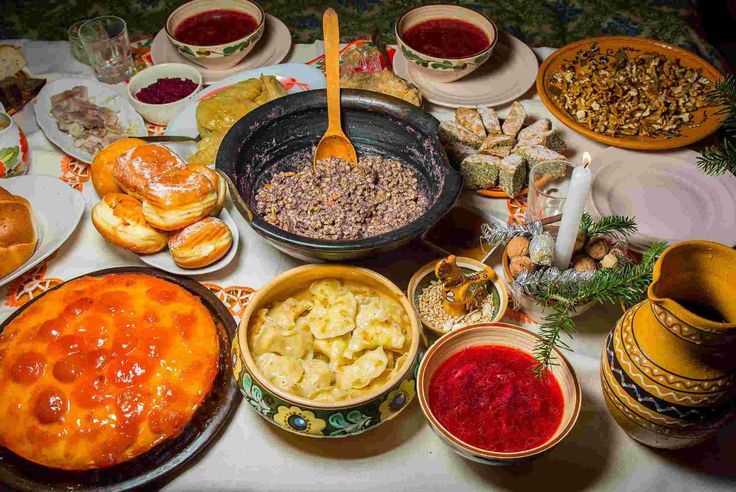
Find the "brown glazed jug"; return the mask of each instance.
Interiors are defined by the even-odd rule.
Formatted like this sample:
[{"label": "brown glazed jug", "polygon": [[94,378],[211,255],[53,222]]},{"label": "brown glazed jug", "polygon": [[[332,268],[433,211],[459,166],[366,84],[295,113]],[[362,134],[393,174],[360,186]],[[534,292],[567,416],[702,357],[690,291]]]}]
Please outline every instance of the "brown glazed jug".
[{"label": "brown glazed jug", "polygon": [[646,300],[627,311],[608,336],[602,355],[601,382],[608,409],[619,425],[633,438],[649,446],[660,448],[681,448],[701,442],[725,425],[733,415],[736,382],[736,250],[718,243],[703,241],[686,241],[670,246],[657,260]]}]

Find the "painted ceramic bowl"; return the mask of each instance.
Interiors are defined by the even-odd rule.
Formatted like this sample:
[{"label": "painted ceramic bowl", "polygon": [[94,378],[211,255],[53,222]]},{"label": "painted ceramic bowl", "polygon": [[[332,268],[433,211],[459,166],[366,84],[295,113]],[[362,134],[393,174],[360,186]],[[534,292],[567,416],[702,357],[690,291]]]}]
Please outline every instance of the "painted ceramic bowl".
[{"label": "painted ceramic bowl", "polygon": [[[420,71],[427,77],[438,82],[452,82],[466,76],[475,70],[489,59],[498,39],[498,30],[495,23],[484,15],[471,9],[457,5],[438,4],[423,6],[410,10],[401,16],[396,23],[395,32],[398,45],[407,60],[412,63],[411,68]],[[407,44],[403,35],[409,29],[417,24],[433,19],[455,19],[468,22],[481,29],[488,36],[489,44],[482,52],[464,58],[438,58],[416,50]]]},{"label": "painted ceramic bowl", "polygon": [[[424,289],[432,282],[437,280],[435,273],[435,269],[438,259],[428,263],[421,268],[414,274],[409,283],[407,291],[408,297],[416,313],[422,324],[428,331],[437,336],[445,335],[448,331],[441,326],[437,326],[428,320],[421,316],[418,307],[419,301],[419,297]],[[500,321],[506,310],[508,303],[508,293],[505,284],[498,275],[494,271],[494,276],[492,283],[493,290],[488,292],[493,296],[496,306],[493,315],[493,322]],[[457,257],[457,265],[462,268],[464,272],[468,274],[481,271],[489,266],[471,258]],[[475,319],[475,324],[479,321]]]},{"label": "painted ceramic bowl", "polygon": [[[128,97],[133,107],[145,120],[157,125],[166,126],[178,111],[200,91],[203,85],[202,77],[198,70],[190,65],[178,63],[166,63],[148,67],[135,75],[128,85]],[[136,96],[140,90],[154,83],[161,78],[175,78],[192,80],[197,86],[192,93],[178,100],[163,104],[153,104],[140,101]]]},{"label": "painted ceramic bowl", "polygon": [[[181,6],[170,14],[165,25],[165,30],[168,38],[174,47],[186,58],[208,69],[219,70],[230,68],[240,62],[255,46],[261,38],[265,29],[265,14],[263,10],[257,3],[247,0],[194,0]],[[200,46],[185,43],[177,39],[174,34],[183,21],[195,15],[212,10],[234,10],[246,13],[254,18],[258,24],[256,29],[242,38],[224,44]]]},{"label": "painted ceramic bowl", "polygon": [[27,172],[29,163],[28,144],[25,136],[21,129],[17,126],[11,116],[4,112],[0,112],[0,178],[10,177],[23,175]]},{"label": "painted ceramic bowl", "polygon": [[562,419],[557,429],[546,442],[534,448],[517,452],[497,452],[485,450],[465,443],[453,435],[439,423],[432,413],[428,400],[430,382],[437,368],[451,356],[466,348],[479,345],[500,345],[515,348],[531,354],[540,337],[528,329],[505,323],[476,324],[458,329],[443,336],[428,349],[421,362],[417,377],[417,394],[421,408],[434,432],[455,452],[465,458],[482,464],[499,465],[512,464],[530,460],[550,450],[565,438],[577,421],[581,406],[581,388],[572,367],[559,350],[554,349],[558,364],[549,368],[561,387],[564,403]]},{"label": "painted ceramic bowl", "polygon": [[[418,363],[421,331],[419,322],[408,300],[398,288],[386,278],[368,269],[336,265],[304,265],[290,270],[278,276],[262,288],[250,299],[241,319],[237,337],[233,342],[232,352],[234,376],[245,399],[256,412],[270,422],[292,433],[317,438],[340,438],[365,432],[398,415],[415,397],[415,376]],[[411,344],[406,363],[384,386],[359,398],[334,403],[318,402],[287,393],[277,388],[259,371],[250,352],[247,337],[251,317],[260,309],[273,302],[285,299],[295,291],[305,287],[317,280],[327,278],[357,281],[375,288],[392,297],[402,305],[410,321]]]}]

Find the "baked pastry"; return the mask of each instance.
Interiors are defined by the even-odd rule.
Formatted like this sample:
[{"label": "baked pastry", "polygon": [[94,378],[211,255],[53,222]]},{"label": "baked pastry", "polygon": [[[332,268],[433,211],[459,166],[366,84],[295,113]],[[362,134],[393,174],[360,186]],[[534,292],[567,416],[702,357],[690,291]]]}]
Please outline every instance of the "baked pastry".
[{"label": "baked pastry", "polygon": [[96,229],[107,241],[139,254],[155,253],[164,249],[167,243],[167,235],[149,225],[143,216],[141,203],[135,198],[122,193],[109,193],[92,208],[92,222]]},{"label": "baked pastry", "polygon": [[219,339],[214,319],[197,297],[176,284],[144,274],[112,274],[101,277],[85,277],[67,282],[58,288],[47,292],[8,324],[0,340],[0,386],[4,395],[0,399],[0,444],[20,456],[35,463],[57,469],[78,470],[108,467],[134,458],[180,433],[187,425],[210,391],[218,371]]},{"label": "baked pastry", "polygon": [[174,168],[183,168],[185,164],[180,157],[170,150],[162,145],[150,144],[133,148],[118,158],[113,165],[113,177],[120,188],[125,192],[141,200],[143,196],[143,192],[151,179]]},{"label": "baked pastry", "polygon": [[211,216],[218,216],[223,207],[227,194],[227,185],[223,177],[210,167],[199,164],[188,164],[187,169],[197,172],[206,176],[217,192],[217,201],[214,209],[210,213]]},{"label": "baked pastry", "polygon": [[165,231],[173,231],[181,229],[198,221],[209,214],[215,208],[217,201],[217,192],[206,175],[186,169],[174,169],[153,178],[143,191],[143,215],[152,226]]},{"label": "baked pastry", "polygon": [[174,262],[181,268],[201,268],[212,264],[224,256],[232,245],[232,235],[228,226],[218,218],[208,217],[188,226],[169,238],[168,245]]},{"label": "baked pastry", "polygon": [[99,197],[103,197],[109,193],[118,193],[123,191],[115,181],[113,175],[113,167],[117,158],[137,147],[146,145],[145,141],[135,138],[125,138],[105,147],[96,154],[90,167],[91,181]]},{"label": "baked pastry", "polygon": [[22,197],[14,195],[0,187],[0,278],[4,277],[14,271],[31,257],[36,247],[37,237],[33,222],[32,209],[28,201]]}]

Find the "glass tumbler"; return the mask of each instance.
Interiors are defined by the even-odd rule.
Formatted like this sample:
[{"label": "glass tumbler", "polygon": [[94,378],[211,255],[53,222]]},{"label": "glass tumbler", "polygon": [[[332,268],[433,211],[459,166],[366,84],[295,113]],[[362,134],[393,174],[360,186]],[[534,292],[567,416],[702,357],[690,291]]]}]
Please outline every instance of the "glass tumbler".
[{"label": "glass tumbler", "polygon": [[549,175],[549,163],[542,162],[532,167],[530,172],[526,216],[528,222],[535,220],[540,220],[557,215],[562,213],[574,167],[568,164],[565,169],[565,172],[558,175]]},{"label": "glass tumbler", "polygon": [[124,81],[132,75],[133,62],[127,28],[125,21],[117,16],[103,16],[86,21],[79,29],[79,36],[86,51],[90,63],[95,72],[97,79],[104,83],[113,84]]},{"label": "glass tumbler", "polygon": [[71,54],[75,59],[84,64],[89,64],[89,62],[86,51],[79,36],[79,30],[82,25],[88,21],[88,19],[84,19],[79,21],[78,21],[71,25],[68,30],[68,37],[70,44]]}]

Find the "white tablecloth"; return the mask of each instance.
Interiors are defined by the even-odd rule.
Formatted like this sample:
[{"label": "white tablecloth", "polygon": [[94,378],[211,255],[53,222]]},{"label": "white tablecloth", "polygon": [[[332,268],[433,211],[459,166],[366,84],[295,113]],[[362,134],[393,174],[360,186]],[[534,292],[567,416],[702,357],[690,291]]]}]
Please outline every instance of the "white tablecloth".
[{"label": "white tablecloth", "polygon": [[[599,383],[599,357],[606,334],[621,313],[614,307],[598,307],[575,319],[580,330],[571,344],[574,351],[568,355],[584,389],[581,416],[571,434],[552,452],[530,463],[501,469],[472,463],[454,454],[430,431],[416,401],[399,417],[361,436],[336,440],[317,440],[289,434],[265,421],[243,403],[215,443],[167,485],[170,490],[385,490],[536,490],[550,488],[557,490],[736,490],[736,427],[732,427],[710,442],[685,451],[667,452],[647,448],[630,439],[616,424],[606,410]],[[137,257],[104,241],[92,227],[88,212],[97,199],[86,168],[70,161],[43,136],[36,124],[31,104],[14,118],[28,135],[32,161],[29,173],[59,176],[82,191],[88,206],[78,228],[51,261],[34,270],[39,287],[107,267],[143,264]],[[229,210],[238,223],[241,240],[237,258],[224,270],[199,278],[229,302],[236,316],[243,304],[238,301],[252,288],[257,289],[279,273],[300,263],[261,241],[229,203]],[[91,75],[90,69],[71,58],[67,42],[12,40],[0,42],[21,46],[33,74]],[[389,276],[404,289],[413,271],[435,256],[417,243],[393,255],[360,263]],[[532,117],[549,117],[564,133],[573,161],[586,149],[592,153],[604,147],[567,129],[551,117],[532,88],[523,101]],[[461,199],[505,220],[513,210],[513,203],[465,194]],[[23,295],[11,286],[0,289],[0,321],[17,308]],[[296,45],[288,61],[307,61],[321,54],[321,45]],[[441,119],[451,118],[448,110],[434,107],[428,108]],[[489,262],[500,271],[500,252],[496,252]],[[540,59],[550,54],[551,48],[534,49]]]}]

